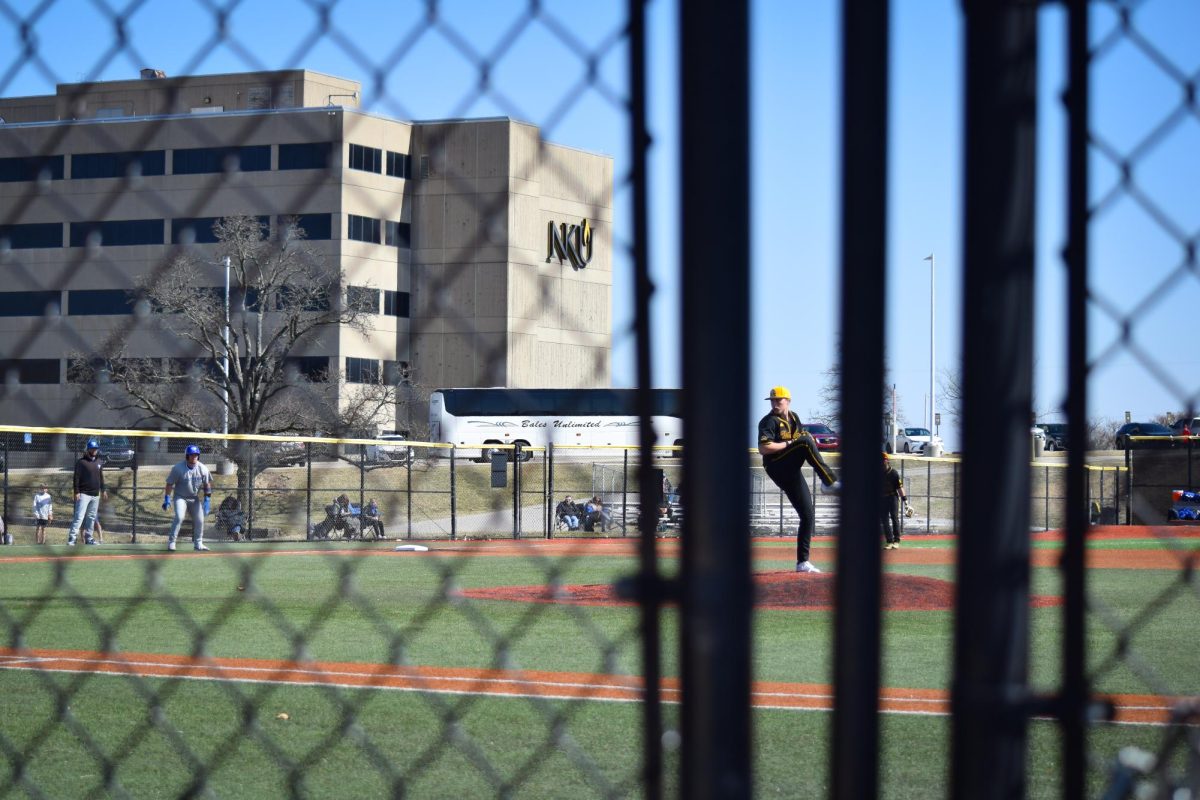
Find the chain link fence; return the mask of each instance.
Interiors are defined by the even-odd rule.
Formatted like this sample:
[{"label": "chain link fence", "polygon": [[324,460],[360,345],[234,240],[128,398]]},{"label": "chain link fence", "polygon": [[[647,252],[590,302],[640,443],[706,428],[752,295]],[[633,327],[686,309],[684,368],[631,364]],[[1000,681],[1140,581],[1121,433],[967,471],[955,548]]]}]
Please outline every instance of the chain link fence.
[{"label": "chain link fence", "polygon": [[[1171,33],[1192,10],[1154,2],[1089,2],[1090,30],[1086,47],[1073,54],[1087,80],[1091,115],[1078,123],[1086,126],[1089,195],[1085,212],[1091,245],[1086,307],[1092,327],[1086,374],[1093,394],[1136,376],[1169,396],[1178,407],[1159,410],[1190,418],[1200,396],[1191,362],[1181,370],[1165,332],[1175,320],[1190,317],[1197,276],[1195,215],[1179,165],[1196,130],[1196,60]],[[1179,493],[1195,489],[1199,479],[1191,437],[1162,438],[1122,437],[1126,470],[1121,477],[1128,503],[1116,510],[1121,521],[1141,525],[1139,536],[1169,554],[1156,571],[1148,572],[1137,598],[1114,599],[1112,574],[1104,570],[1090,571],[1087,601],[1088,647],[1087,684],[1101,694],[1140,693],[1176,698],[1160,732],[1153,740],[1099,739],[1093,732],[1089,754],[1093,783],[1107,783],[1106,797],[1183,796],[1200,791],[1194,723],[1195,669],[1182,670],[1168,641],[1179,634],[1171,628],[1200,609],[1200,586],[1195,579],[1195,551],[1190,547],[1192,504]],[[1138,280],[1117,293],[1102,278],[1131,251],[1138,253]],[[1130,557],[1136,556],[1137,542],[1130,542]]]}]

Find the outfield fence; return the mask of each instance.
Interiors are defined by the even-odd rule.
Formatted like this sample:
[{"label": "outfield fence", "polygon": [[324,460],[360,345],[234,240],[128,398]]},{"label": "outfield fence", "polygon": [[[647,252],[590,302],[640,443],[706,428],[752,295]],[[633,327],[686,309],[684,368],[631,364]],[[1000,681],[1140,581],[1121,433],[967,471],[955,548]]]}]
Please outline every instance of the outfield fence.
[{"label": "outfield fence", "polygon": [[[199,443],[215,483],[207,535],[221,540],[233,537],[227,518],[217,512],[232,497],[240,515],[238,540],[292,541],[335,538],[454,539],[470,537],[622,537],[640,535],[639,449],[571,446],[542,448],[485,445],[454,447],[429,443],[276,436],[255,438],[189,434],[100,429],[1,430],[3,514],[16,543],[32,540],[32,497],[44,485],[58,504],[57,519],[47,527],[51,535],[64,539],[70,519],[72,469],[89,438],[101,442],[109,498],[99,505],[103,531],[132,538],[166,536],[172,516],[159,508],[167,472],[180,461],[186,444]],[[905,536],[957,531],[961,458],[894,455],[893,459],[915,513],[901,522]],[[1149,461],[1136,466],[1089,466],[1088,507],[1093,523],[1130,522],[1129,486],[1146,491],[1183,482],[1184,477],[1157,465],[1152,479],[1141,476]],[[750,515],[752,535],[795,536],[799,518],[786,497],[763,472],[757,454],[750,450],[747,467],[751,476]],[[649,467],[666,478],[665,491],[654,498],[658,536],[679,536],[686,513],[680,446],[658,450]],[[1063,527],[1065,463],[1031,462],[1031,520],[1034,531]],[[837,496],[824,493],[814,472],[806,470],[816,512],[816,534],[836,535],[841,511]],[[555,512],[568,496],[579,506],[578,525],[573,528]],[[361,511],[373,501],[379,507],[379,537],[362,521]],[[351,526],[343,525],[334,503],[343,495],[349,502]],[[603,501],[604,513],[591,520],[584,509],[593,496]],[[827,453],[826,458],[836,470],[838,453]]]}]

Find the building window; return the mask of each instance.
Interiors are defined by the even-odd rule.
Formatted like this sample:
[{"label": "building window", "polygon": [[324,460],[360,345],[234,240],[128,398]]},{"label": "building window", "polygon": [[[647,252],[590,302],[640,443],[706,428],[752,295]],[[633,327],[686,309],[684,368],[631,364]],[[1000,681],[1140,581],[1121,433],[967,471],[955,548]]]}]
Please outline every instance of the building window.
[{"label": "building window", "polygon": [[332,146],[330,142],[290,144],[280,144],[279,149],[279,170],[315,169],[328,169],[331,161]]},{"label": "building window", "polygon": [[385,222],[385,244],[392,246],[406,249],[410,247],[411,235],[411,223],[397,222],[389,220]]},{"label": "building window", "polygon": [[350,214],[348,218],[348,231],[347,238],[354,240],[379,244],[381,240],[381,226],[379,220]]},{"label": "building window", "polygon": [[63,244],[63,228],[61,223],[27,223],[11,225],[0,225],[0,249],[14,249],[61,248]]},{"label": "building window", "polygon": [[52,180],[62,180],[64,176],[64,156],[60,155],[47,156],[0,158],[0,183],[37,181],[41,179]]},{"label": "building window", "polygon": [[411,162],[409,154],[388,151],[386,162],[386,174],[393,177],[402,178],[411,178]]},{"label": "building window", "polygon": [[0,378],[6,382],[15,375],[17,381],[21,384],[58,384],[60,380],[60,359],[2,359],[0,363]]},{"label": "building window", "polygon": [[164,221],[160,219],[144,219],[101,222],[70,222],[70,247],[88,246],[91,235],[99,235],[98,245],[104,246],[164,245]]},{"label": "building window", "polygon": [[176,149],[172,152],[172,174],[203,174],[239,171],[244,172],[269,171],[271,163],[271,145],[241,147]]},{"label": "building window", "polygon": [[408,362],[404,361],[400,361],[384,360],[384,380],[385,384],[394,386],[409,383],[411,379],[411,375]]},{"label": "building window", "polygon": [[31,316],[56,315],[60,314],[61,291],[18,291],[16,292],[0,292],[0,317],[24,317]]},{"label": "building window", "polygon": [[120,178],[128,175],[157,176],[165,175],[165,150],[140,152],[124,152],[77,154],[71,155],[71,179],[79,179]]},{"label": "building window", "polygon": [[349,153],[349,165],[352,169],[377,173],[381,173],[382,167],[382,149],[353,144],[350,144]]},{"label": "building window", "polygon": [[68,315],[131,315],[137,299],[136,293],[126,290],[71,290],[67,292]]},{"label": "building window", "polygon": [[346,357],[346,380],[350,383],[380,383],[380,361],[373,359]]},{"label": "building window", "polygon": [[372,314],[380,314],[380,291],[369,287],[349,286],[347,290],[347,304],[350,308],[360,312]]},{"label": "building window", "polygon": [[301,214],[300,215],[282,216],[277,219],[281,231],[285,230],[288,225],[293,225],[304,232],[304,239],[311,241],[330,240],[332,236],[332,214]]},{"label": "building window", "polygon": [[[218,217],[206,217],[202,218],[176,218],[171,221],[171,244],[210,244],[219,242],[214,227],[222,218]],[[266,239],[269,234],[270,220],[268,216],[257,216],[261,230],[261,239]]]},{"label": "building window", "polygon": [[329,358],[325,355],[315,357],[292,357],[287,359],[287,364],[295,368],[299,376],[310,382],[317,383],[327,382],[329,378]]},{"label": "building window", "polygon": [[383,312],[386,315],[407,318],[409,317],[409,304],[410,296],[408,292],[385,290],[383,296],[384,309]]}]

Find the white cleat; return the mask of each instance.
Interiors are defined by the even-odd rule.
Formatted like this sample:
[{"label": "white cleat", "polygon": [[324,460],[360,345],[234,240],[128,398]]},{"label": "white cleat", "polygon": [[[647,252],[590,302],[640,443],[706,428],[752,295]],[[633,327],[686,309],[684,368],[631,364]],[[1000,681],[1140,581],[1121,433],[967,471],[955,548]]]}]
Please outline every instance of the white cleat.
[{"label": "white cleat", "polygon": [[796,573],[813,573],[817,574],[821,573],[821,570],[811,563],[811,561],[797,562],[796,569]]},{"label": "white cleat", "polygon": [[172,552],[176,550],[176,542],[173,540],[168,540],[167,546],[167,550]]},{"label": "white cleat", "polygon": [[198,543],[194,545],[194,551],[209,551],[208,547],[202,543]]}]

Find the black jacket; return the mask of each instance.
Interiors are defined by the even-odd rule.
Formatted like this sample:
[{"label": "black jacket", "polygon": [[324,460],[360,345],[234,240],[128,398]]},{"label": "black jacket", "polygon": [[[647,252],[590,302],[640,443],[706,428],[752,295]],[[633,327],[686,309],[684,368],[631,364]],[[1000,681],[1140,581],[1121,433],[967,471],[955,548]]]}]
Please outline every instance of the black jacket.
[{"label": "black jacket", "polygon": [[99,495],[105,491],[104,478],[101,463],[98,458],[90,458],[86,454],[76,461],[73,480],[73,494]]}]

